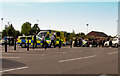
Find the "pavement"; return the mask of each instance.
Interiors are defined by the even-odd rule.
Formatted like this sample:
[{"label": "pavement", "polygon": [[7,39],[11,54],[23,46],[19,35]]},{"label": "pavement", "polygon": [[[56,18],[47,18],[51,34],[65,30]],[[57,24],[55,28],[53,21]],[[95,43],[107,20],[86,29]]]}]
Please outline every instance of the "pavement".
[{"label": "pavement", "polygon": [[19,46],[17,46],[17,50],[12,50],[15,49],[11,46],[9,47],[8,45],[8,51],[6,54],[4,51],[4,46],[2,46],[2,56],[0,59],[2,62],[2,69],[0,72],[0,73],[5,74],[118,74],[118,57],[119,51],[118,53],[118,48],[105,48],[99,47],[95,48],[91,47],[87,48],[88,47],[75,47],[71,48],[68,46],[62,47],[61,49],[55,48],[47,48],[46,50],[43,48],[38,48],[32,49],[31,47],[29,51],[28,52],[26,48],[22,48]]}]

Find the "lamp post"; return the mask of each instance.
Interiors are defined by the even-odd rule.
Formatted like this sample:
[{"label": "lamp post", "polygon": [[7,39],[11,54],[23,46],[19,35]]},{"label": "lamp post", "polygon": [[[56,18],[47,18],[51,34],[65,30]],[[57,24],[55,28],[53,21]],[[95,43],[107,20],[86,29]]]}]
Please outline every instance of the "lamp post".
[{"label": "lamp post", "polygon": [[[8,33],[9,37],[8,41],[9,39],[9,47],[10,45],[10,35]],[[10,24],[10,20],[8,23],[8,28]],[[11,27],[10,26],[10,28],[11,28]]]},{"label": "lamp post", "polygon": [[37,19],[37,25],[38,23],[39,19],[38,21]]},{"label": "lamp post", "polygon": [[9,20],[8,25],[9,26],[11,22]]},{"label": "lamp post", "polygon": [[1,18],[1,29],[2,31],[3,19],[3,18]]},{"label": "lamp post", "polygon": [[89,24],[86,24],[87,28],[87,34],[88,32],[88,28]]},{"label": "lamp post", "polygon": [[[2,32],[3,20],[3,18],[1,18],[1,32]],[[1,40],[2,38],[2,33],[0,38]]]}]

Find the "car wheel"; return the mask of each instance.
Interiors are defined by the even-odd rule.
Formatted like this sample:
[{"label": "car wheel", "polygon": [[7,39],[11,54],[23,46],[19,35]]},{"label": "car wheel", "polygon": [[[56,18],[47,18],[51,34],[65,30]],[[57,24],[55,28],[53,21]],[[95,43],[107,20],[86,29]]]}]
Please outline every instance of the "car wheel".
[{"label": "car wheel", "polygon": [[26,44],[25,43],[21,43],[21,47],[24,48],[26,47]]},{"label": "car wheel", "polygon": [[118,46],[118,44],[115,44],[116,49]]},{"label": "car wheel", "polygon": [[105,47],[108,47],[107,43],[106,45],[105,43]]}]

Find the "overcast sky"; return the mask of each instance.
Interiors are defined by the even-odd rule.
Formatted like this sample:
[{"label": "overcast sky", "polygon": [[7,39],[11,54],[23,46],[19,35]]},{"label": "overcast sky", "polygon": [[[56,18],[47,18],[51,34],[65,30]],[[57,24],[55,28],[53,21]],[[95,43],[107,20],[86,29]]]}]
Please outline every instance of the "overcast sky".
[{"label": "overcast sky", "polygon": [[[37,23],[37,20],[39,20],[38,22],[40,29],[49,29],[65,31],[70,32],[74,29],[76,33],[81,32],[87,33],[87,29],[86,24],[89,24],[88,31],[97,31],[104,32],[109,35],[111,35],[113,36],[117,34],[117,29],[118,11],[118,3],[111,0],[111,2],[64,2],[61,0],[61,2],[56,2],[56,0],[52,0],[52,2],[49,2],[48,0],[44,0],[47,2],[5,2],[1,4],[1,9],[2,7],[1,13],[2,11],[2,17],[4,18],[3,23],[3,25],[7,24],[7,22],[8,22],[12,23],[16,30],[17,30],[21,31],[21,27],[24,22],[30,22],[32,25],[33,27],[33,24]],[[2,26],[2,30],[4,27],[5,26]]]}]

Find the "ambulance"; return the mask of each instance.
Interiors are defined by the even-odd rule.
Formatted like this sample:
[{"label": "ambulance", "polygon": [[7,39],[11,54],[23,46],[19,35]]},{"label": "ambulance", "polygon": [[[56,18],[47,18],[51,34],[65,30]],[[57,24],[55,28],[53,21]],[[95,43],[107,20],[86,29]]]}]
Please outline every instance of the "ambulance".
[{"label": "ambulance", "polygon": [[[61,44],[64,45],[66,45],[66,40],[64,31],[50,30],[41,30],[37,35],[36,37],[38,41],[39,39],[41,42],[43,33],[45,35],[45,39],[49,47],[51,43],[51,41],[50,37],[51,37],[53,33],[55,37],[55,45],[59,45],[59,41],[61,40]],[[41,44],[42,46],[42,41]]]},{"label": "ambulance", "polygon": [[[59,45],[59,41],[61,40],[61,43],[63,46],[66,45],[66,39],[64,35],[65,35],[63,31],[49,30],[40,30],[40,31],[36,36],[36,41],[38,46],[41,45],[41,47],[43,43],[42,40],[42,35],[44,34],[45,35],[45,39],[47,43],[48,44],[46,45],[51,47],[50,43],[51,45],[51,39],[50,38],[52,35],[53,33],[55,37],[55,45]],[[34,40],[33,36],[19,36],[17,40],[17,44],[18,44],[23,48],[27,46],[28,41],[29,41],[29,45],[33,45],[33,38]],[[36,44],[35,43],[35,45],[36,45]]]}]

